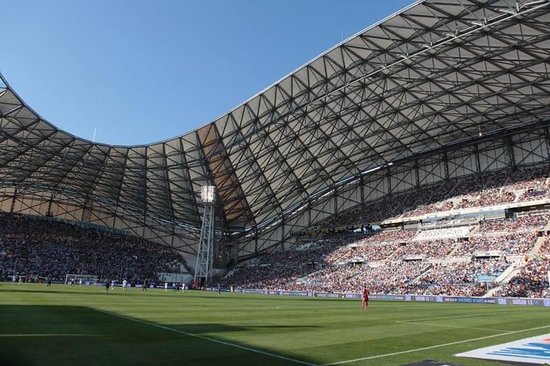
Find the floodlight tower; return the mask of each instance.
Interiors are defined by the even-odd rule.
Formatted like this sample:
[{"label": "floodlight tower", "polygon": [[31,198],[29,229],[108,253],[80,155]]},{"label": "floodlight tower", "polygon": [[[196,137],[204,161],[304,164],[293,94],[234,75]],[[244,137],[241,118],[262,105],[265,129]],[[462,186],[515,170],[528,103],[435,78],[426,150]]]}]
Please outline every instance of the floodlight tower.
[{"label": "floodlight tower", "polygon": [[194,281],[199,282],[202,286],[206,287],[210,278],[210,274],[212,267],[212,262],[215,230],[214,229],[214,212],[215,190],[215,186],[201,186],[201,199],[204,205],[204,209],[201,230],[194,277]]}]

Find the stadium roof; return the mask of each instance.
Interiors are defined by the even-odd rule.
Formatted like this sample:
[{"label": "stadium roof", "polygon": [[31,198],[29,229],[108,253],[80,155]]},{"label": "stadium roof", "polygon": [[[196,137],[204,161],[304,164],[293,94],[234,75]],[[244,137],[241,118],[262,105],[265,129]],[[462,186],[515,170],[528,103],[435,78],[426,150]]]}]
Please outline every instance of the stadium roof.
[{"label": "stadium roof", "polygon": [[0,184],[4,187],[47,191],[72,197],[83,202],[103,202],[115,211],[125,210],[130,215],[151,217],[194,230],[200,226],[200,186],[212,184],[217,187],[219,214],[227,228],[260,229],[278,222],[307,203],[340,185],[381,167],[484,135],[498,134],[513,128],[548,123],[550,114],[550,0],[430,0],[420,1],[353,36],[301,67],[212,123],[175,139],[143,146],[112,146],[90,142],[60,130],[43,119],[23,102],[4,80],[0,88]]}]

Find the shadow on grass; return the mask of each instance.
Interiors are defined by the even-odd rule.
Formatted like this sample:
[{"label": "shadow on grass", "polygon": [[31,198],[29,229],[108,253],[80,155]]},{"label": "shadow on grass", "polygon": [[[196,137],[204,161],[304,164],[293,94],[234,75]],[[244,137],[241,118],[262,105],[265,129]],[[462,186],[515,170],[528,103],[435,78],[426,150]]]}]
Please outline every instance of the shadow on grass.
[{"label": "shadow on grass", "polygon": [[232,325],[211,323],[203,324],[182,324],[172,325],[160,324],[80,306],[1,305],[0,313],[0,365],[5,366],[35,365],[48,366],[83,365],[235,365],[243,366],[252,365],[296,365],[313,364],[313,362],[294,355],[280,353],[276,350],[262,349],[209,334],[236,332],[246,332],[263,337],[315,327],[268,325],[239,327]]},{"label": "shadow on grass", "polygon": [[[125,291],[119,286],[106,292],[104,286],[96,285],[86,286],[88,285],[78,286],[60,285],[58,284],[48,288],[46,285],[36,284],[25,284],[21,285],[8,283],[7,285],[0,284],[0,293],[18,293],[63,294],[76,294],[84,296],[93,296],[102,295],[111,296],[135,294],[142,293],[148,296],[184,295],[190,293],[194,295],[205,292],[199,291],[192,291],[188,290],[184,291],[176,291],[170,290],[167,292],[160,288],[155,288],[142,291],[141,288],[130,288]],[[204,297],[212,297],[213,293],[209,293]],[[201,296],[193,296],[197,298]]]},{"label": "shadow on grass", "polygon": [[141,293],[145,296],[156,297],[177,296],[183,298],[186,296],[198,299],[211,299],[215,298],[226,299],[233,301],[249,301],[252,297],[254,301],[263,302],[270,302],[277,299],[283,299],[286,301],[292,301],[301,302],[306,299],[329,302],[342,302],[343,300],[339,298],[308,298],[300,296],[285,296],[275,295],[267,296],[263,294],[248,294],[223,292],[219,294],[215,291],[192,290],[178,291],[169,290],[165,292],[163,288],[155,288],[143,291],[139,288],[129,288],[126,292],[118,287],[114,290],[106,291],[103,286],[82,286],[56,285],[52,287],[46,287],[46,285],[34,284],[29,284],[33,287],[27,287],[26,284],[21,285],[8,283],[5,287],[0,282],[0,293],[22,293],[26,294],[30,293],[51,294],[76,294],[83,296],[96,296],[100,295],[111,296],[123,296],[136,295]]}]

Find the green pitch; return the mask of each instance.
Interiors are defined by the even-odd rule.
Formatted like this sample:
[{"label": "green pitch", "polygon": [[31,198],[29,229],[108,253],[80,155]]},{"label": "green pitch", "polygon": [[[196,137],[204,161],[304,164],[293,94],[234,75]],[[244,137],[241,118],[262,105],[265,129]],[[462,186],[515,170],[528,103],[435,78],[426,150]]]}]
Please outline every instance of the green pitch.
[{"label": "green pitch", "polygon": [[360,310],[360,301],[316,299],[188,291],[177,293],[160,289],[143,292],[139,289],[130,289],[124,293],[120,288],[108,293],[101,287],[73,287],[58,285],[48,288],[42,285],[0,283],[0,366],[19,365],[61,366],[68,365],[240,365],[397,365],[429,359],[464,365],[497,365],[498,363],[453,357],[455,353],[543,334],[550,333],[550,309],[489,305],[386,302],[371,302],[368,312]]}]

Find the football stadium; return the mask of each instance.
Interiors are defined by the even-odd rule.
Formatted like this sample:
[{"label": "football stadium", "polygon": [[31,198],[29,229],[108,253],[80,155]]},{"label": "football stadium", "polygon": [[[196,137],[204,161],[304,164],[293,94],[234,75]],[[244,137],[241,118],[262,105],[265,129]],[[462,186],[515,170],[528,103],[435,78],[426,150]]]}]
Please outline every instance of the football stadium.
[{"label": "football stadium", "polygon": [[71,134],[42,118],[0,74],[0,365],[353,365],[526,365],[550,363],[550,0],[425,0],[416,2],[338,44],[217,119],[193,131],[161,142],[131,146],[101,144]]}]

